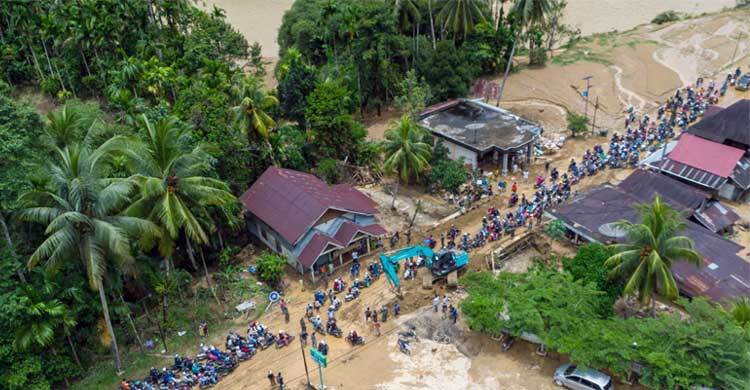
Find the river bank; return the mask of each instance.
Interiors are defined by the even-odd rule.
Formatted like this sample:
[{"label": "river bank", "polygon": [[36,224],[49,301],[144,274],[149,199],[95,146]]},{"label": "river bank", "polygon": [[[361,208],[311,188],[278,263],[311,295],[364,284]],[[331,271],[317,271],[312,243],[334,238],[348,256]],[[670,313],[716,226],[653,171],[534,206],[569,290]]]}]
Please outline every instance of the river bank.
[{"label": "river bank", "polygon": [[[584,36],[613,31],[625,31],[650,21],[659,13],[670,10],[691,15],[717,12],[735,6],[736,0],[630,0],[626,1],[616,0],[568,0],[564,18],[565,23],[578,28]],[[278,46],[276,39],[278,29],[281,24],[284,12],[292,6],[295,0],[202,0],[199,5],[209,9],[216,5],[226,11],[227,20],[243,34],[249,42],[257,41],[263,46],[263,57],[278,57]]]}]

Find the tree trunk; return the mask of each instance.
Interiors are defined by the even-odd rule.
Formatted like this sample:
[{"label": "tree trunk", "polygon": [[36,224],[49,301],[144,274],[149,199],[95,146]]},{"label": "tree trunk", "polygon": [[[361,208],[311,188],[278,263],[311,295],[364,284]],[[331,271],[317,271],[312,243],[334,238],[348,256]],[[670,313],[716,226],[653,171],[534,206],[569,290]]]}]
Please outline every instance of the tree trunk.
[{"label": "tree trunk", "polygon": [[28,39],[27,40],[27,46],[32,56],[33,63],[36,70],[40,77],[41,81],[44,81],[46,78],[43,73],[39,64],[39,62],[34,50],[30,43]]},{"label": "tree trunk", "polygon": [[[43,46],[45,51],[45,54],[51,74],[54,76],[56,74],[54,73],[48,49],[46,43],[44,39],[42,39]],[[62,79],[62,76],[57,68],[56,64],[55,63],[55,68],[57,71],[57,77],[63,91],[66,91],[66,89]]]},{"label": "tree trunk", "polygon": [[[2,229],[4,237],[6,241],[11,256],[15,258],[16,255],[15,250],[9,231],[8,227],[2,214],[0,211],[0,229]],[[22,282],[26,283],[27,281],[24,274],[22,269],[18,269],[17,274]]]},{"label": "tree trunk", "polygon": [[199,269],[196,261],[194,252],[190,241],[187,236],[188,235],[185,235],[186,251],[191,262],[192,267],[197,271]]},{"label": "tree trunk", "polygon": [[88,76],[92,76],[88,62],[84,53],[81,47],[79,45],[79,52],[81,57]]},{"label": "tree trunk", "polygon": [[118,374],[122,372],[122,364],[119,352],[119,348],[116,340],[116,336],[114,331],[110,317],[108,305],[106,295],[101,281],[99,281],[97,287],[98,290],[103,313],[107,328],[109,334],[111,339],[111,346],[113,351],[114,357],[115,369]]},{"label": "tree trunk", "polygon": [[504,90],[505,85],[510,71],[513,59],[515,52],[518,39],[518,35],[515,36],[511,52],[507,63],[502,82],[499,89],[498,94],[497,101],[496,105],[499,106]]},{"label": "tree trunk", "polygon": [[222,228],[220,220],[219,219],[217,231],[217,236],[219,244],[219,248],[223,251],[225,249],[224,242],[222,234]]},{"label": "tree trunk", "polygon": [[139,333],[131,314],[130,310],[121,292],[120,291],[119,296],[119,297],[123,305],[127,308],[128,308],[127,315],[128,320],[136,338],[140,352],[144,354],[143,343]]},{"label": "tree trunk", "polygon": [[69,333],[66,334],[67,341],[70,347],[73,358],[79,368],[83,371],[83,367],[81,363],[74,344],[71,337]]},{"label": "tree trunk", "polygon": [[432,8],[431,6],[432,0],[428,0],[427,5],[428,3],[428,10],[429,14],[430,22],[431,33],[433,50],[437,49],[436,48],[436,40],[434,24],[434,20]]},{"label": "tree trunk", "polygon": [[421,200],[418,200],[415,206],[415,209],[409,224],[409,226],[407,230],[411,230],[411,228],[412,228],[417,215],[421,210],[422,204],[421,205]]},{"label": "tree trunk", "polygon": [[202,246],[199,246],[199,251],[201,259],[207,285],[209,288],[218,305],[223,307],[223,306],[216,293],[211,283],[209,274],[207,268],[204,255],[202,248]]}]

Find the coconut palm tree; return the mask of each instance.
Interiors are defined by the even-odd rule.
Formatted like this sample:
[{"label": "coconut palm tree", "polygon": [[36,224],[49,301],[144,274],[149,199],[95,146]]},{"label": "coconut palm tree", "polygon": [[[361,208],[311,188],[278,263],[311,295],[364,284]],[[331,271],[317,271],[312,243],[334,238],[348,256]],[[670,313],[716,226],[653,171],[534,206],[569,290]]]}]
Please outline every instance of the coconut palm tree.
[{"label": "coconut palm tree", "polygon": [[652,303],[652,314],[655,309],[655,301],[652,296],[657,292],[669,299],[677,299],[678,290],[671,271],[672,265],[678,261],[685,261],[700,267],[703,258],[694,248],[694,242],[688,237],[677,235],[685,226],[682,216],[657,196],[652,203],[637,205],[640,217],[640,223],[634,223],[624,220],[617,223],[616,227],[626,234],[626,243],[610,245],[614,254],[606,260],[605,265],[611,268],[610,277],[626,277],[627,281],[624,290],[625,294],[636,293],[642,305]]},{"label": "coconut palm tree", "polygon": [[[153,124],[143,113],[137,120],[144,139],[132,142],[120,151],[126,155],[130,169],[134,174],[131,178],[137,185],[139,190],[133,202],[126,210],[126,214],[145,218],[159,225],[164,233],[160,242],[160,252],[165,258],[165,269],[169,271],[169,262],[174,250],[174,244],[183,233],[188,255],[196,269],[198,269],[192,249],[192,242],[201,246],[209,243],[207,231],[215,228],[208,209],[213,206],[222,209],[227,209],[236,202],[236,198],[230,193],[227,184],[217,179],[206,176],[211,172],[210,157],[205,145],[189,147],[189,128],[180,124],[176,117],[166,117]],[[206,265],[203,260],[203,267],[209,287],[211,287]]]},{"label": "coconut palm tree", "polygon": [[246,132],[250,145],[259,141],[263,141],[270,150],[269,140],[271,131],[275,128],[276,123],[267,111],[279,104],[278,99],[274,96],[267,94],[257,79],[251,76],[246,76],[235,83],[232,89],[234,97],[238,103],[233,109],[235,113],[237,122]]},{"label": "coconut palm tree", "polygon": [[479,0],[453,0],[445,3],[437,16],[438,20],[443,24],[443,30],[448,30],[452,32],[454,42],[458,33],[465,39],[469,33],[473,30],[475,24],[486,19],[484,4]]},{"label": "coconut palm tree", "polygon": [[49,112],[47,116],[46,131],[52,145],[59,148],[63,148],[67,145],[73,142],[78,138],[81,125],[82,119],[78,112],[66,104],[57,110]]},{"label": "coconut palm tree", "polygon": [[64,261],[81,261],[91,288],[98,291],[104,319],[114,355],[116,371],[121,371],[121,363],[118,346],[110,317],[105,287],[108,267],[112,266],[127,271],[132,269],[131,237],[138,237],[145,248],[160,234],[159,227],[144,219],[118,215],[129,199],[133,186],[129,181],[105,178],[103,174],[112,146],[120,140],[114,138],[94,150],[84,146],[73,144],[62,149],[54,148],[54,161],[47,168],[48,183],[47,188],[31,190],[19,199],[26,208],[17,213],[21,220],[46,225],[46,238],[29,257],[28,265],[31,269],[43,261],[48,270],[56,271]]},{"label": "coconut palm tree", "polygon": [[[544,22],[548,14],[552,13],[554,0],[515,0],[509,12],[510,16],[524,28],[527,30],[532,26]],[[517,45],[518,40],[521,34],[520,28],[516,33],[511,51],[506,67],[501,85],[499,91],[497,101],[497,105],[499,105],[510,70]]]},{"label": "coconut palm tree", "polygon": [[386,132],[383,147],[385,154],[384,171],[387,173],[397,172],[399,177],[403,182],[408,183],[412,177],[419,179],[419,175],[429,168],[429,159],[431,155],[431,149],[430,145],[422,141],[422,131],[408,115],[403,115],[394,128]]}]

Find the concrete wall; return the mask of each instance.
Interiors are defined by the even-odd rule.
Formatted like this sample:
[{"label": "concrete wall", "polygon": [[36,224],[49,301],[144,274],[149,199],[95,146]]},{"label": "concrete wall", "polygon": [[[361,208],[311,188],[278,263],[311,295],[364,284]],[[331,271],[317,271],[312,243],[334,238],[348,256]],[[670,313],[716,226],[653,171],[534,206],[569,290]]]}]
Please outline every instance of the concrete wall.
[{"label": "concrete wall", "polygon": [[286,242],[279,234],[267,225],[252,215],[246,219],[246,221],[248,232],[256,237],[267,246],[269,250],[282,256],[286,259],[289,264],[296,268],[296,258],[293,254],[291,245]]},{"label": "concrete wall", "polygon": [[449,152],[449,158],[453,160],[457,160],[462,157],[464,158],[464,163],[471,164],[472,168],[477,168],[477,153],[452,142],[450,140],[444,139],[443,141],[444,145],[448,148]]}]

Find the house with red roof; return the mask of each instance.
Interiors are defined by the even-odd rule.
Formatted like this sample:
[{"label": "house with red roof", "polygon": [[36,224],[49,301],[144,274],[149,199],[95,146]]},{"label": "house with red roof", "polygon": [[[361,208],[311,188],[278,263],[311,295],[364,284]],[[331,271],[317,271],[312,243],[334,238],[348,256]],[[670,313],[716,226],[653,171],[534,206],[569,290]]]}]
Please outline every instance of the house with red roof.
[{"label": "house with red roof", "polygon": [[[750,191],[750,100],[743,99],[726,108],[714,107],[712,112],[681,135],[676,145],[665,158],[647,159],[646,164],[680,180],[706,190],[723,198],[734,200],[744,198]],[[657,150],[656,155],[663,152]]]},{"label": "house with red roof", "polygon": [[309,273],[313,279],[328,266],[332,269],[374,249],[376,240],[388,232],[378,223],[376,216],[378,212],[375,202],[363,193],[346,184],[329,185],[311,174],[283,168],[269,167],[260,177],[240,198],[244,211],[248,231],[274,252],[285,257],[290,265],[302,273]]}]

